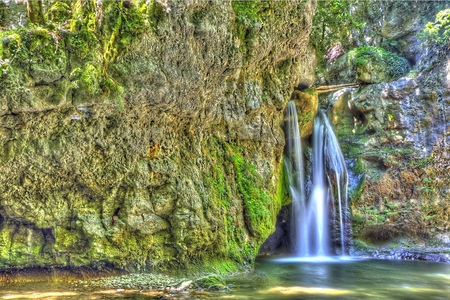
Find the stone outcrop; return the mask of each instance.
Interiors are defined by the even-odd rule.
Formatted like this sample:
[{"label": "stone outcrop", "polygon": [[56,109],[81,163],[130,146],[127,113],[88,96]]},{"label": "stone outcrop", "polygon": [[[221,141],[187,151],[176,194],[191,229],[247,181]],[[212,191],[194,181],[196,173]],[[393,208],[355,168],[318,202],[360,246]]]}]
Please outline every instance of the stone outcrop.
[{"label": "stone outcrop", "polygon": [[[388,2],[372,1],[353,1],[349,15],[351,21],[361,26],[355,26],[350,29],[344,28],[329,28],[330,32],[338,32],[344,30],[347,36],[339,45],[327,45],[329,52],[339,52],[330,59],[321,60],[323,64],[316,80],[319,84],[338,84],[359,81],[374,83],[385,82],[391,80],[390,76],[386,76],[385,71],[384,62],[377,61],[373,64],[373,60],[369,60],[370,65],[363,68],[358,75],[357,68],[359,64],[355,64],[355,57],[350,52],[359,47],[370,46],[379,47],[389,52],[395,53],[407,60],[412,67],[418,66],[425,68],[429,65],[431,53],[424,46],[424,41],[419,37],[427,22],[434,21],[436,13],[445,8],[450,7],[449,1],[392,1]],[[398,60],[391,60],[388,65],[397,64]]]},{"label": "stone outcrop", "polygon": [[[434,247],[435,243],[448,247],[449,221],[449,201],[448,188],[450,183],[445,175],[448,171],[448,129],[449,123],[447,115],[449,95],[448,69],[448,53],[441,49],[435,41],[425,38],[424,29],[426,24],[435,20],[436,13],[448,7],[449,3],[440,1],[396,1],[387,3],[354,1],[350,17],[366,26],[356,26],[349,31],[349,39],[336,46],[330,45],[336,55],[324,61],[323,72],[318,77],[318,82],[325,84],[339,84],[351,82],[361,82],[361,87],[352,89],[344,89],[320,100],[328,107],[349,166],[350,178],[349,182],[353,219],[353,232],[356,238],[355,245],[360,246],[368,242],[375,244],[395,241],[407,251],[426,251]],[[385,71],[392,67],[394,72],[390,75]],[[409,67],[404,62],[398,55],[408,60]],[[418,244],[418,248],[410,249],[412,244]],[[409,238],[409,243],[398,242]],[[378,60],[374,54],[381,54]]]},{"label": "stone outcrop", "polygon": [[[127,23],[136,13],[133,0],[120,2],[120,10],[115,11],[114,5],[90,9],[77,0],[72,7],[72,15],[81,14],[73,26],[88,37],[83,39],[66,28],[35,28],[7,34],[3,48],[0,105],[0,267],[62,266],[66,267],[111,265],[122,268],[172,269],[199,264],[230,262],[240,265],[250,264],[262,243],[274,229],[276,217],[281,205],[276,193],[285,136],[281,129],[284,107],[295,85],[310,85],[314,56],[308,43],[315,3],[307,1],[266,2],[228,1],[151,1],[151,6],[138,8],[146,15],[142,22]],[[81,9],[102,17],[96,25],[87,22]],[[118,13],[123,23],[112,25],[108,13]],[[133,30],[133,37],[115,29]],[[76,44],[78,36],[85,45]]]},{"label": "stone outcrop", "polygon": [[446,62],[430,72],[422,74],[415,78],[402,78],[392,82],[370,85],[359,89],[345,90],[335,94],[332,113],[335,124],[353,170],[360,185],[355,184],[352,203],[356,233],[362,238],[373,242],[384,241],[403,236],[418,238],[434,238],[443,240],[439,236],[445,236],[450,229],[450,205],[449,182],[447,174],[450,167],[448,163],[448,130],[450,125],[447,115],[450,92],[447,80],[448,67]]}]

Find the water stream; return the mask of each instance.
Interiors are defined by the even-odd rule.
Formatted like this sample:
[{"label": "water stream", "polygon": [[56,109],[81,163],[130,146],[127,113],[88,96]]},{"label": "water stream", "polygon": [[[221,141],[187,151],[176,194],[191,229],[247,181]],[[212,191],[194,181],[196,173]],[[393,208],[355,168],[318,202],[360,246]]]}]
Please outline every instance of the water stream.
[{"label": "water stream", "polygon": [[[305,192],[303,155],[296,107],[294,101],[290,101],[287,105],[285,115],[285,130],[286,142],[284,158],[284,163],[288,177],[289,185],[289,192],[292,198],[292,203],[291,220],[307,220],[309,217],[307,208]],[[308,241],[309,231],[307,222],[293,222],[291,228],[291,242],[293,250],[298,256],[308,256],[310,252],[310,243],[301,241]]]},{"label": "water stream", "polygon": [[286,107],[285,128],[286,142],[284,160],[289,183],[289,189],[292,200],[292,232],[291,236],[294,254],[298,257],[325,257],[333,255],[346,255],[345,242],[349,230],[347,217],[348,213],[347,193],[348,177],[344,157],[333,129],[325,113],[320,109],[315,119],[312,141],[313,146],[311,179],[312,185],[309,198],[306,197],[304,180],[305,176],[302,147],[295,102],[290,101]]}]

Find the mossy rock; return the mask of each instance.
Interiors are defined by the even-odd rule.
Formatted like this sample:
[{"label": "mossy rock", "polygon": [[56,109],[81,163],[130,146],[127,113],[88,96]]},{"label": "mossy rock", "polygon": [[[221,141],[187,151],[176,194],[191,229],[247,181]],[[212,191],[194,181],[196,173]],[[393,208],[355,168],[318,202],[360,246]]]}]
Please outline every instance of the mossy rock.
[{"label": "mossy rock", "polygon": [[87,98],[97,98],[101,95],[102,91],[101,82],[101,74],[99,68],[93,65],[88,63],[82,68],[76,68],[71,72],[70,76],[71,86],[75,93],[74,92],[75,99],[79,99],[82,101]]},{"label": "mossy rock", "polygon": [[301,137],[306,137],[312,134],[314,123],[314,118],[318,110],[318,102],[319,104],[318,93],[313,89],[302,91],[294,91],[291,97],[292,100],[295,100],[296,108],[297,108],[300,132]]},{"label": "mossy rock", "polygon": [[68,21],[71,17],[71,9],[69,5],[68,4],[61,1],[56,1],[50,8],[47,12],[46,15],[47,19],[57,23],[62,23]]},{"label": "mossy rock", "polygon": [[375,83],[386,82],[392,79],[398,78],[406,74],[410,68],[409,62],[404,58],[393,52],[388,51],[380,47],[364,46],[355,49],[350,52],[348,58],[350,59],[353,66],[356,70],[358,80],[368,83]]},{"label": "mossy rock", "polygon": [[63,40],[59,40],[57,36],[48,30],[41,28],[37,28],[37,29],[25,31],[21,37],[22,41],[21,46],[17,51],[15,56],[21,65],[37,83],[44,84],[55,82],[63,77],[67,68],[68,60]]}]

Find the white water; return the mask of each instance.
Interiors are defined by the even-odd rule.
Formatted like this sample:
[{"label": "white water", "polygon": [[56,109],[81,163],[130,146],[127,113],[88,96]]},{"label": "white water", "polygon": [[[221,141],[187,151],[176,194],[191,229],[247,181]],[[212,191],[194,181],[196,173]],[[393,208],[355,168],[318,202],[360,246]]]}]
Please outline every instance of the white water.
[{"label": "white water", "polygon": [[[294,253],[298,257],[327,257],[334,254],[345,255],[346,216],[348,211],[347,194],[348,177],[344,158],[337,139],[332,127],[325,114],[321,111],[316,115],[313,136],[312,177],[312,186],[309,198],[305,196],[303,157],[295,103],[291,101],[287,104],[285,123],[286,144],[284,161],[288,176],[290,193],[292,198],[292,241]],[[333,231],[335,237],[339,236],[340,249],[332,252],[332,235]],[[335,223],[339,224],[335,231],[331,230]]]},{"label": "white water", "polygon": [[[306,212],[307,214],[305,199],[304,169],[303,162],[303,156],[296,109],[295,102],[291,101],[287,104],[285,116],[285,126],[286,144],[284,162],[288,177],[290,192],[292,199],[292,211],[291,220],[303,220],[307,218]],[[294,222],[291,230],[292,234],[291,238],[294,250],[298,255],[308,253],[309,244],[300,242],[304,239],[307,239],[308,233],[307,234],[308,228],[300,222]]]},{"label": "white water", "polygon": [[[334,179],[334,186],[330,184],[330,188],[334,188],[330,193],[332,203],[338,203],[338,213],[337,217],[339,222],[340,248],[340,255],[345,255],[345,221],[348,211],[348,201],[347,197],[348,183],[348,175],[344,157],[339,145],[339,143],[332,126],[329,121],[324,112],[320,110],[319,113],[319,117],[320,121],[316,119],[318,122],[322,121],[325,127],[326,133],[324,154],[328,169],[328,179],[331,175],[330,172],[333,171]],[[338,199],[333,199],[335,194]]]}]

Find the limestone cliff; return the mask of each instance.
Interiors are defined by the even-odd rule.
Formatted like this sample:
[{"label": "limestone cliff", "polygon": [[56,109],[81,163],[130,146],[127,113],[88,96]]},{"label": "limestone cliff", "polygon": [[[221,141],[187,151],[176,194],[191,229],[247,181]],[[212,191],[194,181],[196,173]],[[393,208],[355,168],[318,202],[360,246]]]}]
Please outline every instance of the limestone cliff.
[{"label": "limestone cliff", "polygon": [[[366,3],[355,10],[363,11],[367,21],[367,26],[352,33],[354,37],[367,36],[369,31],[371,38],[364,43],[360,40],[353,49],[328,63],[329,82],[340,83],[359,81],[363,84],[358,89],[345,89],[321,100],[327,103],[352,172],[352,206],[354,235],[358,239],[375,244],[396,241],[395,247],[416,248],[424,251],[437,245],[448,246],[450,227],[449,219],[450,213],[449,206],[450,200],[448,174],[448,135],[449,121],[448,117],[450,88],[449,81],[448,51],[438,45],[438,39],[425,40],[424,29],[427,22],[434,22],[436,13],[448,6],[448,2],[433,1],[421,2],[404,2],[398,1],[381,8],[381,2]],[[375,68],[367,66],[375,61],[366,60],[365,72],[378,80],[364,80],[351,65],[355,65],[358,58],[349,54],[354,50],[358,51],[375,50],[383,54],[391,51],[390,64],[395,65],[400,59],[391,53],[408,58],[411,70],[398,79],[380,76],[380,65]],[[440,252],[442,248],[431,249]]]},{"label": "limestone cliff", "polygon": [[171,269],[200,264],[232,262],[242,265],[251,263],[261,244],[274,229],[276,216],[281,206],[277,192],[284,138],[281,128],[284,107],[294,87],[300,83],[310,84],[314,56],[308,44],[315,1],[105,1],[99,6],[96,1],[79,1],[73,2],[56,2],[46,9],[47,25],[2,31],[0,102],[0,267],[112,265],[123,268]]}]

